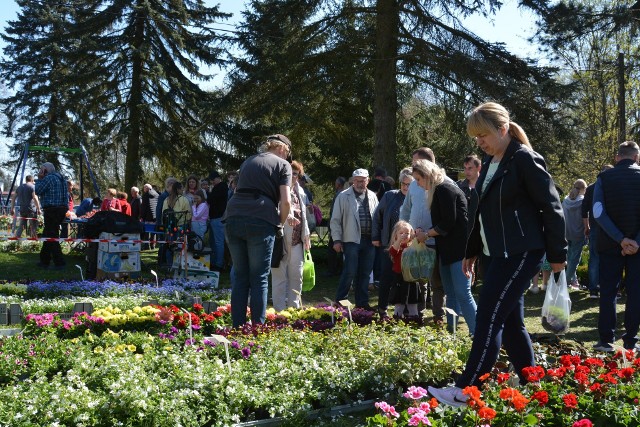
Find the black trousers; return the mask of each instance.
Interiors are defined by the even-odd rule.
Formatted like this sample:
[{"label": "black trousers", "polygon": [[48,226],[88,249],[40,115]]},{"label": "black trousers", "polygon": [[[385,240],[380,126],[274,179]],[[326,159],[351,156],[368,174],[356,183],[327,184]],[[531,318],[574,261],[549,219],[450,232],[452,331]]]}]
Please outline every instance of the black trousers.
[{"label": "black trousers", "polygon": [[544,250],[537,249],[524,253],[513,255],[508,258],[489,257],[477,307],[476,328],[471,349],[464,372],[456,381],[456,386],[463,388],[471,385],[480,386],[479,377],[491,371],[498,357],[501,348],[503,345],[522,385],[526,383],[522,368],[535,365],[532,344],[524,323],[524,293],[528,289],[531,278],[540,268]]},{"label": "black trousers", "polygon": [[[60,227],[65,218],[68,206],[64,205],[62,206],[46,207],[43,209],[44,215],[44,222],[43,237],[55,238],[59,238],[60,232]],[[65,265],[65,261],[62,252],[61,246],[59,242],[48,242],[44,241],[40,254],[40,262],[44,265],[49,265],[52,259],[55,265],[60,266]]]}]

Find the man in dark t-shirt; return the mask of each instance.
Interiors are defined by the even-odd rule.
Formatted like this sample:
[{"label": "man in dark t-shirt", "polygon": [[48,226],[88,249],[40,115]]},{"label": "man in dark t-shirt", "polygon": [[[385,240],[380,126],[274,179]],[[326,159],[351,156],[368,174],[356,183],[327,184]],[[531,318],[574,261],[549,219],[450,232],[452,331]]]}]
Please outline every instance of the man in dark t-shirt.
[{"label": "man in dark t-shirt", "polygon": [[29,236],[33,238],[37,237],[37,217],[40,213],[40,207],[38,198],[35,192],[34,180],[32,175],[27,175],[25,183],[20,185],[16,190],[11,201],[11,215],[16,215],[15,207],[17,203],[18,209],[18,215],[19,219],[16,231],[16,236],[21,237],[23,229],[28,228]]}]

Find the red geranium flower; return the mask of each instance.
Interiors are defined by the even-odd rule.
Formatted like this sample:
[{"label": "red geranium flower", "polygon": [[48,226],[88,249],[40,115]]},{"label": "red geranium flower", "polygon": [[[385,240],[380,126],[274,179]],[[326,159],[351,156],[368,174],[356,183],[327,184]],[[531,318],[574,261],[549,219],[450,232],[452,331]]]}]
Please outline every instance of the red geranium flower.
[{"label": "red geranium flower", "polygon": [[572,426],[573,427],[593,427],[593,423],[588,419],[585,419],[587,418],[576,421]]},{"label": "red geranium flower", "polygon": [[528,382],[539,382],[543,377],[544,379],[545,373],[544,368],[543,368],[539,366],[535,366],[531,367],[525,367],[522,371]]},{"label": "red geranium flower", "polygon": [[493,409],[485,406],[485,407],[480,408],[477,413],[479,417],[483,420],[489,421],[495,418],[497,412]]},{"label": "red geranium flower", "polygon": [[508,373],[499,373],[497,376],[497,380],[498,384],[501,384],[509,380],[510,376],[510,374]]},{"label": "red geranium flower", "polygon": [[634,372],[633,368],[629,367],[628,367],[621,369],[618,373],[618,374],[621,378],[630,379],[633,377]]},{"label": "red geranium flower", "polygon": [[577,397],[574,393],[570,393],[563,396],[562,399],[564,403],[566,408],[570,409],[574,409],[577,408],[578,402]]},{"label": "red geranium flower", "polygon": [[548,394],[547,392],[543,390],[538,390],[540,391],[536,391],[531,397],[531,400],[535,400],[539,402],[539,406],[543,406],[547,404],[549,399]]}]

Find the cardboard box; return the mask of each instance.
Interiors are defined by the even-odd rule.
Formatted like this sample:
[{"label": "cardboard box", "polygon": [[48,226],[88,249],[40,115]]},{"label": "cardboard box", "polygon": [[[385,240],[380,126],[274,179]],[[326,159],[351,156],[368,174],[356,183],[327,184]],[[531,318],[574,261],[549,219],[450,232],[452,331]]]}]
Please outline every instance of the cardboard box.
[{"label": "cardboard box", "polygon": [[99,250],[98,253],[97,266],[98,270],[110,273],[133,272],[139,272],[141,267],[140,254],[139,252],[125,252],[117,253],[107,252]]},{"label": "cardboard box", "polygon": [[139,252],[141,249],[141,242],[134,243],[133,240],[141,240],[140,234],[130,234],[128,233],[118,234],[102,232],[99,237],[99,239],[114,240],[122,240],[125,242],[100,242],[98,250],[111,253],[130,252]]},{"label": "cardboard box", "polygon": [[172,267],[174,269],[180,269],[189,271],[194,270],[208,272],[210,271],[210,254],[202,255],[195,255],[191,252],[187,252],[184,257],[182,252],[175,252],[174,255]]}]

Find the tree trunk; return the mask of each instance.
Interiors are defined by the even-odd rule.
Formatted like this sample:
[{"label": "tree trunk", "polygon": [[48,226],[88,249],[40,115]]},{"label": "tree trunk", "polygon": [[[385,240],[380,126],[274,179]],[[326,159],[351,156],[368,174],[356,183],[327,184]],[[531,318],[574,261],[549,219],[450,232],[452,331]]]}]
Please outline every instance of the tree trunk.
[{"label": "tree trunk", "polygon": [[384,167],[390,175],[395,177],[397,173],[397,165],[396,161],[397,149],[396,137],[397,93],[396,89],[397,85],[396,77],[397,69],[398,37],[399,25],[399,9],[396,0],[378,0],[376,8],[377,13],[376,32],[376,58],[374,79],[375,83],[374,120],[374,151],[373,155],[374,165]]},{"label": "tree trunk", "polygon": [[138,11],[137,15],[133,49],[132,78],[129,102],[129,118],[126,153],[125,164],[125,180],[124,178],[126,192],[133,186],[139,185],[142,177],[142,171],[140,159],[141,131],[141,123],[142,117],[141,113],[143,93],[142,92],[142,83],[143,61],[140,51],[144,38],[144,29],[145,17],[142,11]]}]

